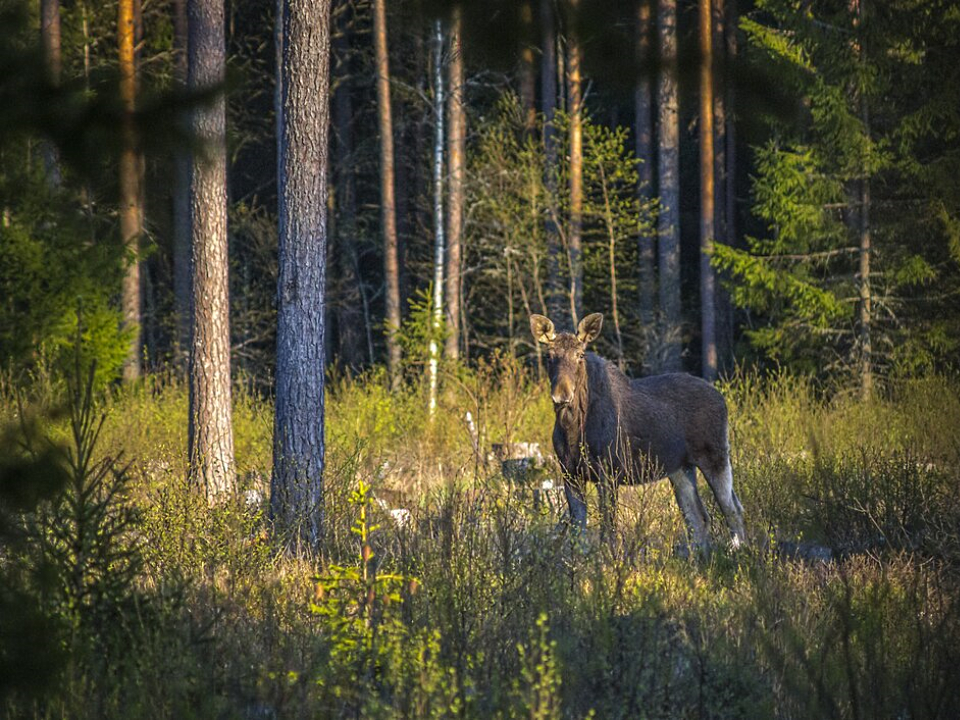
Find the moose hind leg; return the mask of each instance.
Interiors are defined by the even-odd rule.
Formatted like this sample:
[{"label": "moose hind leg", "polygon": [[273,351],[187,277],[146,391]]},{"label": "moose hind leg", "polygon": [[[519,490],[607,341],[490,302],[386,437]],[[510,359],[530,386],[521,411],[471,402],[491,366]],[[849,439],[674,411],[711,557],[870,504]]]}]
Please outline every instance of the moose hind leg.
[{"label": "moose hind leg", "polygon": [[728,456],[719,465],[720,470],[715,467],[701,468],[723,514],[732,536],[732,543],[734,547],[738,547],[746,541],[742,506],[733,488],[733,480],[732,469]]},{"label": "moose hind leg", "polygon": [[695,545],[702,549],[709,548],[709,517],[696,489],[696,470],[692,468],[683,468],[668,476],[673,486],[677,502],[680,508]]}]

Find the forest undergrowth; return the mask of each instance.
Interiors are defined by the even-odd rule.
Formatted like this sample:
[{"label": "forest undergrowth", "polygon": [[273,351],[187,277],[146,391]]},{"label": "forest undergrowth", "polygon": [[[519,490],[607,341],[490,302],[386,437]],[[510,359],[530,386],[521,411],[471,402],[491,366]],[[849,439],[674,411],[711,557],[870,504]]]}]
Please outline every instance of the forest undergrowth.
[{"label": "forest undergrowth", "polygon": [[[308,561],[282,556],[272,538],[262,496],[268,491],[273,420],[269,402],[239,388],[233,411],[240,485],[236,499],[211,509],[185,482],[187,388],[173,376],[152,376],[139,386],[98,397],[81,383],[35,382],[33,396],[0,385],[0,415],[5,433],[0,567],[6,615],[0,659],[0,715],[33,718],[304,718],[308,717],[699,718],[952,718],[960,715],[960,403],[956,379],[937,377],[895,383],[870,404],[795,376],[740,373],[721,387],[730,405],[734,473],[750,536],[748,548],[732,551],[702,479],[701,492],[714,520],[715,550],[708,555],[687,554],[681,518],[668,483],[622,489],[616,540],[601,541],[593,496],[587,533],[574,536],[562,522],[565,504],[548,490],[535,505],[530,487],[507,481],[488,452],[493,442],[537,442],[548,452],[553,413],[545,387],[515,361],[503,358],[446,373],[437,417],[428,418],[425,390],[413,382],[397,394],[380,374],[330,380],[323,556]],[[15,653],[22,638],[31,637],[33,667]],[[10,468],[46,472],[47,485]],[[38,489],[12,494],[17,477]],[[534,482],[556,476],[549,462]]]}]

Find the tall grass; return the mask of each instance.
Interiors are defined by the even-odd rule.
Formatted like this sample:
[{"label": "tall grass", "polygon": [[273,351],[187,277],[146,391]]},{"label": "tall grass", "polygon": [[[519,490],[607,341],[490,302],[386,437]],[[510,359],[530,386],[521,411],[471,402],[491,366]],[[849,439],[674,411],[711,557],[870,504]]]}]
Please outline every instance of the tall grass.
[{"label": "tall grass", "polygon": [[[136,541],[142,562],[126,605],[118,608],[117,640],[91,639],[107,672],[95,670],[92,653],[78,655],[64,672],[58,690],[38,701],[6,700],[8,714],[33,717],[442,717],[565,718],[712,717],[950,718],[960,716],[960,574],[960,518],[957,383],[944,377],[910,381],[868,405],[846,395],[831,397],[801,378],[740,376],[723,388],[730,403],[735,478],[751,536],[750,548],[733,553],[722,543],[722,523],[715,523],[716,550],[708,556],[684,556],[684,528],[667,483],[623,490],[616,542],[601,542],[594,514],[584,535],[571,535],[562,523],[563,503],[533,506],[529,489],[506,482],[486,455],[491,442],[532,441],[548,450],[553,417],[546,391],[511,359],[446,373],[439,414],[431,423],[422,387],[391,393],[380,374],[333,382],[328,405],[327,525],[323,554],[310,563],[277,554],[262,505],[238,500],[210,510],[184,483],[186,388],[170,377],[108,397],[99,453],[133,459],[130,501],[138,516]],[[263,485],[270,469],[272,418],[269,402],[240,391],[234,413],[238,462],[247,483]],[[399,526],[375,498],[408,509],[409,520]],[[795,550],[806,544],[824,549],[825,563]],[[7,398],[0,414],[14,416]]]}]

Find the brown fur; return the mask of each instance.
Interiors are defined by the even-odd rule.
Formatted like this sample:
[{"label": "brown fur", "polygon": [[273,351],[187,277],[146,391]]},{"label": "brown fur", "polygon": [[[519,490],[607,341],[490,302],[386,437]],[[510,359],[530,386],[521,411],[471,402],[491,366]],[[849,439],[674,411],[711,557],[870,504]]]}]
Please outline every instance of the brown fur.
[{"label": "brown fur", "polygon": [[714,493],[737,544],[743,541],[742,509],[733,489],[730,469],[726,403],[720,393],[710,384],[689,374],[675,373],[630,380],[614,365],[585,348],[599,333],[603,317],[596,313],[582,320],[577,334],[555,333],[552,322],[540,315],[530,317],[534,336],[549,347],[548,368],[556,414],[553,438],[554,448],[565,475],[565,487],[572,519],[583,526],[587,516],[582,494],[587,480],[599,483],[602,510],[613,511],[617,485],[645,483],[670,475],[682,512],[698,544],[707,545],[708,517],[696,489],[696,468],[700,469]]}]

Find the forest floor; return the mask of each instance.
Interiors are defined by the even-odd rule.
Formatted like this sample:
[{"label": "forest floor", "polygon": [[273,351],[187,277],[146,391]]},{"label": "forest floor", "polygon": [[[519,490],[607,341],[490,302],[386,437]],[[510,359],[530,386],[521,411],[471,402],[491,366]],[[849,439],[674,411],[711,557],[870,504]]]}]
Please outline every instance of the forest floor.
[{"label": "forest floor", "polygon": [[[701,492],[714,520],[714,552],[685,554],[683,525],[668,482],[622,490],[615,542],[600,541],[594,495],[586,534],[573,536],[560,521],[566,508],[554,492],[535,507],[530,488],[507,481],[487,453],[495,442],[533,442],[549,455],[552,411],[546,389],[513,362],[500,361],[446,375],[439,414],[430,420],[421,387],[392,394],[381,376],[333,379],[328,390],[324,552],[311,562],[283,556],[270,536],[262,499],[271,464],[271,404],[241,389],[235,399],[234,421],[241,494],[213,510],[185,484],[187,389],[173,377],[152,377],[135,389],[110,394],[97,407],[106,415],[95,456],[121,459],[123,486],[97,531],[117,551],[108,562],[55,551],[57,540],[34,543],[22,553],[74,583],[70,599],[55,588],[40,594],[46,612],[58,615],[67,658],[53,685],[42,693],[13,695],[0,708],[10,716],[100,718],[500,717],[551,718],[960,717],[960,385],[941,376],[900,382],[867,404],[851,393],[830,393],[800,378],[741,375],[721,387],[729,402],[735,486],[745,509],[750,545],[733,551],[709,492]],[[0,386],[0,421],[14,424],[19,406],[9,386]],[[69,446],[64,417],[48,412],[47,435]],[[40,514],[39,531],[53,537],[70,523]],[[549,462],[534,482],[553,478]]]}]

